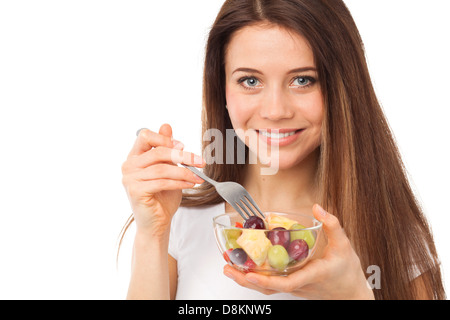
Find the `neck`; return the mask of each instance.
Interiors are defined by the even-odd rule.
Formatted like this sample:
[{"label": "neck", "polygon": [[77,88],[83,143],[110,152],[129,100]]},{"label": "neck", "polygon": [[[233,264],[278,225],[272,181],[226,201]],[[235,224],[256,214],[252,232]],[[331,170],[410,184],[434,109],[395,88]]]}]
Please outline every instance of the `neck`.
[{"label": "neck", "polygon": [[291,212],[300,211],[312,212],[312,207],[316,201],[316,177],[319,155],[319,147],[300,163],[293,167],[286,169],[280,170],[274,175],[261,175],[261,166],[257,164],[247,166],[243,185],[249,192],[257,203],[261,210],[266,211]]}]

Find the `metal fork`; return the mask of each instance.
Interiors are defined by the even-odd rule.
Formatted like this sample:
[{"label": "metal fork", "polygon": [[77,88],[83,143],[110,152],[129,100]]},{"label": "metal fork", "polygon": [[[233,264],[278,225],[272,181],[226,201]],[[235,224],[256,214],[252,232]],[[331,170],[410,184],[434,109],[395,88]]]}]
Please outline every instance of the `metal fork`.
[{"label": "metal fork", "polygon": [[[233,182],[218,182],[212,179],[207,176],[201,171],[194,167],[189,166],[182,164],[181,165],[185,167],[200,177],[204,180],[213,185],[220,196],[232,206],[241,216],[245,221],[252,216],[257,216],[258,212],[262,218],[266,218],[262,212],[259,208],[246,189],[241,185],[237,183]],[[251,213],[248,213],[250,209]],[[252,208],[254,207],[256,211]]]}]

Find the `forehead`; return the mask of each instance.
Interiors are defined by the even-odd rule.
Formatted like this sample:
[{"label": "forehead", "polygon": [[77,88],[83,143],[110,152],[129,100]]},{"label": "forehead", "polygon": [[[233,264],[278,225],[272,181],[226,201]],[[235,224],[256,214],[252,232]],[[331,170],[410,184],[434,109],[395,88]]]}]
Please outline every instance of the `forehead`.
[{"label": "forehead", "polygon": [[285,68],[292,69],[307,66],[315,66],[313,53],[307,40],[301,35],[294,31],[271,24],[272,25],[257,25],[247,26],[235,32],[232,37],[227,47],[225,54],[225,62],[226,68],[243,67],[253,67],[262,69],[270,69],[270,67]]}]

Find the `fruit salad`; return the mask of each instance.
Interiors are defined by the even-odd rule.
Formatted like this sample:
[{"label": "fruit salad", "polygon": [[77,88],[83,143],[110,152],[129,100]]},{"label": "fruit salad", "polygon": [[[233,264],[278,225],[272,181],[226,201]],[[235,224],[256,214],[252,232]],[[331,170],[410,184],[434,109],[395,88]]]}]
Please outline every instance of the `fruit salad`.
[{"label": "fruit salad", "polygon": [[283,216],[271,213],[264,220],[257,216],[253,216],[246,220],[244,224],[236,222],[235,228],[224,229],[223,232],[226,242],[226,250],[223,254],[226,261],[244,271],[265,270],[283,273],[288,267],[298,265],[307,258],[311,250],[314,246],[316,239],[311,230],[301,230],[306,228],[296,221]]}]

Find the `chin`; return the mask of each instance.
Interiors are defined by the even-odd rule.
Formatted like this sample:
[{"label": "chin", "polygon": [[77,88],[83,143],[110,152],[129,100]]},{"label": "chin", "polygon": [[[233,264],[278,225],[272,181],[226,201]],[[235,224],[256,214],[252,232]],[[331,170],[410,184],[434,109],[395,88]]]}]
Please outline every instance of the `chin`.
[{"label": "chin", "polygon": [[306,152],[299,154],[291,154],[293,153],[285,154],[281,153],[277,155],[265,157],[264,159],[261,158],[259,159],[261,164],[266,167],[276,168],[278,171],[282,171],[291,169],[297,166],[302,164],[305,160],[310,159],[311,155],[315,157],[318,154],[314,151],[318,151],[318,148],[312,148],[312,151]]},{"label": "chin", "polygon": [[294,167],[299,163],[298,159],[291,159],[284,157],[279,158],[277,157],[270,157],[263,159],[259,159],[259,160],[263,167],[276,169],[277,171],[281,171],[290,169]]},{"label": "chin", "polygon": [[299,161],[296,161],[296,159],[288,159],[283,158],[279,159],[275,159],[272,164],[272,167],[276,167],[278,164],[278,170],[281,171],[288,170],[298,165]]}]

